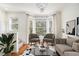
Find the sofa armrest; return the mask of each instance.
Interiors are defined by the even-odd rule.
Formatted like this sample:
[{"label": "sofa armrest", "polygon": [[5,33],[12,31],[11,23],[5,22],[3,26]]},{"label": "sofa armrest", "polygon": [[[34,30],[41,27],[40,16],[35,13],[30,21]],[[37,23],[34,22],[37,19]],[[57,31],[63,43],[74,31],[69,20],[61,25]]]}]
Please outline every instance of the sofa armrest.
[{"label": "sofa armrest", "polygon": [[66,44],[66,38],[58,38],[56,39],[55,40],[55,44]]}]

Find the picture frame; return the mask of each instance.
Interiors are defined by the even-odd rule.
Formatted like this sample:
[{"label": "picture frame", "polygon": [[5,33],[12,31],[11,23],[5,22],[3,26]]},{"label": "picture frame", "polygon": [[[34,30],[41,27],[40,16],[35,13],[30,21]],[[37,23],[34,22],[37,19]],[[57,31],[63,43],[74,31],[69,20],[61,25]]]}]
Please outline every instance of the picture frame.
[{"label": "picture frame", "polygon": [[66,34],[73,35],[75,35],[75,26],[76,28],[75,24],[75,20],[70,20],[72,21],[68,21],[66,24]]},{"label": "picture frame", "polygon": [[79,36],[79,17],[77,17],[76,22],[76,36]]}]

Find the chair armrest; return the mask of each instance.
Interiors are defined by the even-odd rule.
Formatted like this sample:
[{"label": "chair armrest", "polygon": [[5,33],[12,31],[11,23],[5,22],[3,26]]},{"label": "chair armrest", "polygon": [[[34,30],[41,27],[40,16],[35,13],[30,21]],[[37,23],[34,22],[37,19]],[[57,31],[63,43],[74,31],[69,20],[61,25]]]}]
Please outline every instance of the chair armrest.
[{"label": "chair armrest", "polygon": [[55,40],[55,44],[66,44],[66,38],[58,38],[56,39]]}]

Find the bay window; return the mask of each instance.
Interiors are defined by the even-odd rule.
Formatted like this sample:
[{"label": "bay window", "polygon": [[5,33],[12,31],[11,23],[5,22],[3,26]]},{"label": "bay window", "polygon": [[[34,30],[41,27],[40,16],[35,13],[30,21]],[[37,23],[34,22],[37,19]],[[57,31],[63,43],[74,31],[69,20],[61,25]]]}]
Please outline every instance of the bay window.
[{"label": "bay window", "polygon": [[30,33],[35,33],[39,35],[43,35],[43,36],[48,33],[52,33],[53,29],[53,25],[52,27],[53,23],[53,18],[50,16],[51,17],[47,16],[34,16],[32,20],[30,22]]}]

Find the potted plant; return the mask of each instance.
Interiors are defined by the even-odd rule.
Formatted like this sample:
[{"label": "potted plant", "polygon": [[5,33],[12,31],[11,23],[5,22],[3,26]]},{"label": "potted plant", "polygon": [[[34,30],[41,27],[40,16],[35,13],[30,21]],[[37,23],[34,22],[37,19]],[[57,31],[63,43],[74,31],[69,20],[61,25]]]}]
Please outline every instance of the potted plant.
[{"label": "potted plant", "polygon": [[14,39],[14,34],[13,33],[11,34],[7,34],[9,35],[3,34],[2,35],[0,38],[0,49],[1,47],[0,52],[4,53],[4,55],[8,55],[12,50],[13,52],[14,47],[14,43],[17,41],[12,39]]}]

